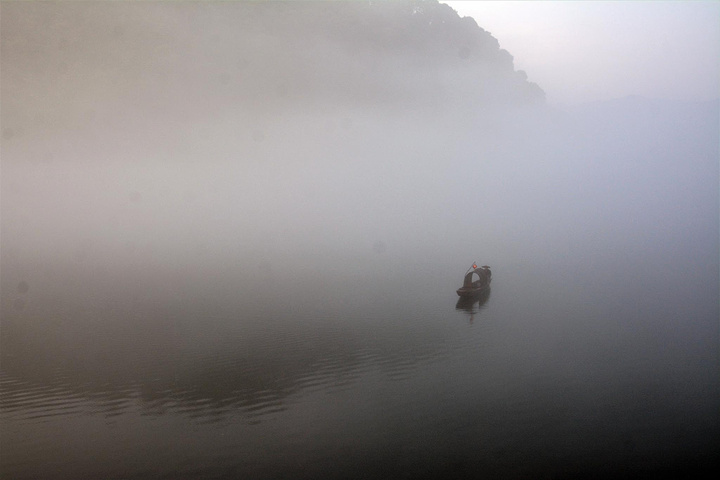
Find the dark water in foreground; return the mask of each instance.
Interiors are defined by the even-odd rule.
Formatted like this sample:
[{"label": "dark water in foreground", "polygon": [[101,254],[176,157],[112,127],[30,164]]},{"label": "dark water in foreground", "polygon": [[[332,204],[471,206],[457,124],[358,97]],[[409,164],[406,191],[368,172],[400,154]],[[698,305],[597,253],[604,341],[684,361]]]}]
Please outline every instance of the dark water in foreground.
[{"label": "dark water in foreground", "polygon": [[699,258],[687,265],[660,265],[648,258],[620,268],[576,264],[494,264],[492,292],[471,305],[458,305],[454,289],[460,285],[465,264],[440,258],[420,265],[405,265],[386,252],[361,273],[339,267],[311,272],[284,272],[264,264],[249,281],[248,272],[226,265],[221,282],[198,272],[170,272],[161,279],[148,274],[113,279],[113,270],[89,268],[87,276],[63,277],[63,270],[47,270],[37,279],[14,278],[11,268],[2,280],[1,478],[405,478],[480,475],[490,478],[575,478],[671,474],[696,478],[715,471],[718,458],[719,418],[717,265]]}]

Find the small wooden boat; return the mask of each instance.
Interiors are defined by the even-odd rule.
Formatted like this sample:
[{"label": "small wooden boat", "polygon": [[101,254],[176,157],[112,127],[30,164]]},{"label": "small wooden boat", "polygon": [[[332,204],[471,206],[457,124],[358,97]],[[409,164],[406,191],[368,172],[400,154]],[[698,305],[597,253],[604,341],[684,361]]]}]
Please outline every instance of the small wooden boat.
[{"label": "small wooden boat", "polygon": [[489,266],[476,267],[478,266],[474,263],[464,276],[463,286],[456,291],[460,297],[470,297],[478,295],[488,290],[492,279],[492,274]]}]

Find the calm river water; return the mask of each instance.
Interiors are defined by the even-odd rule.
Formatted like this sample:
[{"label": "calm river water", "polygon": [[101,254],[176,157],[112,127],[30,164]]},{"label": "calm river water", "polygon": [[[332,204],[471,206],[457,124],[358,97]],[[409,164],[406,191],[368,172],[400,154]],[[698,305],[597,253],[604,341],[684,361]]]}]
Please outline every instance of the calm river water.
[{"label": "calm river water", "polygon": [[[668,264],[648,255],[617,266],[599,256],[539,262],[436,257],[413,263],[387,248],[368,256],[359,270],[348,266],[349,258],[310,263],[302,272],[264,263],[162,271],[131,264],[108,268],[74,260],[63,268],[35,266],[41,274],[20,276],[9,260],[3,273],[0,473],[3,478],[411,478],[481,474],[489,478],[576,478],[670,474],[697,476],[716,468],[719,422],[717,265],[703,253]],[[492,292],[470,305],[459,305],[455,291],[471,261],[493,264]]]}]

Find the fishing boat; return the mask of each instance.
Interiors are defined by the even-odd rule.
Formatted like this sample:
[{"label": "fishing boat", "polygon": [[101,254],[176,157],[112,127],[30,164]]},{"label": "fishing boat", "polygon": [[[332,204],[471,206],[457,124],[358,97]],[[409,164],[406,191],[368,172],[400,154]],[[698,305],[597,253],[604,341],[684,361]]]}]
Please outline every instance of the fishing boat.
[{"label": "fishing boat", "polygon": [[463,282],[463,286],[456,291],[460,297],[471,297],[476,296],[488,290],[492,279],[492,274],[489,266],[485,265],[479,268],[474,262],[472,266],[466,273]]}]

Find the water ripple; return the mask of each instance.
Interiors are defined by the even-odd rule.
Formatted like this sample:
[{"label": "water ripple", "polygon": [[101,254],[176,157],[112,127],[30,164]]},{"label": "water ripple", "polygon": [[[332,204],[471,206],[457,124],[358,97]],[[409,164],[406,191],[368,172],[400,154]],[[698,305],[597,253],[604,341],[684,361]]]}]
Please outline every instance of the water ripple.
[{"label": "water ripple", "polygon": [[[356,318],[327,313],[310,316],[290,315],[276,319],[267,314],[247,319],[222,318],[163,320],[168,330],[153,331],[153,349],[137,349],[142,331],[119,330],[116,337],[101,335],[104,341],[81,346],[92,349],[79,359],[65,352],[75,352],[72,343],[50,351],[60,362],[47,355],[46,365],[27,369],[28,359],[16,359],[0,375],[0,406],[4,415],[32,419],[84,414],[114,417],[136,408],[144,416],[159,416],[172,412],[202,421],[215,421],[229,415],[254,420],[284,411],[301,396],[309,393],[348,387],[367,374],[381,375],[390,381],[402,380],[428,364],[443,359],[452,347],[435,326],[435,319],[412,315],[390,318],[380,309],[373,314]],[[89,363],[91,358],[100,358],[101,362]]]},{"label": "water ripple", "polygon": [[3,373],[0,379],[0,409],[4,417],[30,420],[45,419],[51,417],[84,414],[88,413],[109,416],[120,414],[128,408],[132,400],[132,394],[131,390],[121,391],[111,391],[111,398],[106,391],[104,395],[96,392],[91,394],[87,392],[74,390],[67,385],[41,385],[15,379]]}]

